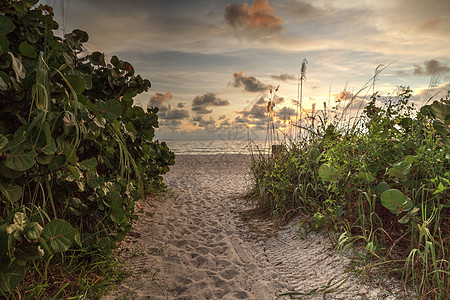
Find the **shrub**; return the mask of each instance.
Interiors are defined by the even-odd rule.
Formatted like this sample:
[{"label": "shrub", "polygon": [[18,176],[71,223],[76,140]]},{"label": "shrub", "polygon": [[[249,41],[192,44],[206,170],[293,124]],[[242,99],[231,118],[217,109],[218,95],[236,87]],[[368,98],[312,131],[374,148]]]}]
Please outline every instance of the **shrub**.
[{"label": "shrub", "polygon": [[133,97],[151,88],[150,82],[136,74],[131,64],[114,56],[107,62],[104,53],[96,52],[86,55],[83,46],[89,38],[86,32],[77,29],[61,38],[52,33],[59,26],[53,19],[52,7],[46,6],[33,7],[38,0],[10,1],[0,3],[0,153],[0,289],[5,293],[11,293],[21,281],[32,263],[72,249],[83,252],[98,251],[109,254],[116,241],[120,241],[131,228],[131,220],[138,218],[134,213],[135,202],[145,190],[158,190],[164,187],[161,175],[167,172],[174,161],[174,155],[164,142],[153,141],[154,127],[158,127],[157,108],[144,110],[133,105]]},{"label": "shrub", "polygon": [[449,274],[450,208],[450,151],[449,143],[450,129],[450,101],[448,97],[424,106],[418,112],[409,101],[412,92],[408,89],[401,89],[396,97],[381,97],[374,93],[360,117],[348,124],[323,122],[308,128],[309,135],[305,139],[286,146],[286,154],[278,158],[255,156],[253,161],[254,191],[259,206],[276,217],[288,219],[297,213],[309,216],[303,221],[313,228],[330,228],[342,233],[338,241],[339,247],[346,248],[357,241],[366,253],[360,261],[366,271],[376,264],[402,264],[403,276],[416,287],[418,295],[432,295],[445,298],[450,288]]}]

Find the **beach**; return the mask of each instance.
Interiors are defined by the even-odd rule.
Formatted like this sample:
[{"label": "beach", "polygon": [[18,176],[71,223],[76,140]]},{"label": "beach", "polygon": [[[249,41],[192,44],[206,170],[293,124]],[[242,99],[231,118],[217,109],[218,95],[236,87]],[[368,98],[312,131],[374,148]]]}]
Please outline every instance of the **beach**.
[{"label": "beach", "polygon": [[103,299],[275,299],[290,299],[289,296],[278,297],[281,293],[294,292],[308,293],[317,288],[333,293],[320,293],[308,296],[304,299],[383,299],[397,299],[393,295],[400,294],[401,284],[392,280],[383,280],[386,284],[371,282],[362,283],[361,278],[343,273],[349,268],[350,259],[337,253],[329,238],[323,233],[311,232],[306,236],[299,231],[298,219],[275,231],[269,220],[243,218],[244,212],[252,208],[244,196],[250,190],[251,178],[249,174],[250,156],[238,154],[222,154],[218,155],[177,155],[175,164],[164,178],[168,189],[157,197],[145,197],[136,204],[139,218],[128,235],[118,248],[117,253],[125,261],[124,268],[131,274],[114,290]]}]

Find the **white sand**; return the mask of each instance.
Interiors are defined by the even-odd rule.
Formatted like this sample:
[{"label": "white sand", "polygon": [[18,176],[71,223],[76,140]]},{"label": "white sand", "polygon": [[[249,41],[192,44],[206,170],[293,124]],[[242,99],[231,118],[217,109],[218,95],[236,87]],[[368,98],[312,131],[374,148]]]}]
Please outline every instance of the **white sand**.
[{"label": "white sand", "polygon": [[[191,299],[275,299],[282,293],[295,291],[304,293],[328,283],[331,278],[343,273],[349,264],[349,260],[338,255],[325,236],[315,233],[310,234],[303,240],[294,221],[272,237],[268,237],[267,222],[253,220],[249,222],[243,222],[240,212],[248,208],[241,197],[249,188],[249,155],[204,155],[190,156],[177,156],[175,165],[169,173],[164,176],[168,190],[160,201],[153,199],[144,199],[138,202],[142,208],[137,223],[120,247],[120,255],[126,260],[125,268],[133,273],[114,291],[103,299]],[[360,278],[351,277],[333,294],[317,294],[304,299],[396,299],[386,292],[387,288],[373,287],[362,283]],[[390,282],[390,287],[399,295],[399,287]]]}]

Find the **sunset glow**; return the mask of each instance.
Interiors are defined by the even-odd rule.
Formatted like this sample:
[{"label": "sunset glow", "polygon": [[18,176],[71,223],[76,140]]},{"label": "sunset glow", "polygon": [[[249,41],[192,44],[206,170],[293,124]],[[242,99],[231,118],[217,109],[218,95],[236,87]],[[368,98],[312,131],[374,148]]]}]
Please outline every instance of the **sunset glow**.
[{"label": "sunset glow", "polygon": [[158,138],[214,138],[219,133],[235,130],[245,133],[249,130],[265,130],[267,121],[266,106],[271,97],[270,89],[280,85],[275,97],[274,120],[281,128],[296,120],[296,106],[294,102],[298,100],[298,78],[303,58],[308,61],[303,90],[303,112],[311,112],[314,103],[319,111],[328,103],[329,107],[337,105],[336,101],[346,95],[355,95],[380,68],[386,68],[376,77],[375,86],[370,85],[359,94],[356,100],[361,104],[375,91],[385,94],[393,92],[399,86],[410,86],[415,95],[413,100],[420,104],[426,95],[447,92],[450,81],[450,2],[446,0],[376,0],[350,2],[342,0],[283,0],[277,1],[259,0],[183,1],[103,0],[89,1],[85,0],[69,1],[46,0],[41,2],[53,6],[56,19],[62,24],[59,34],[78,28],[87,31],[90,37],[86,51],[105,51],[107,58],[116,55],[132,64],[138,74],[152,82],[151,90],[137,97],[135,105],[160,107],[160,128],[157,133]]}]

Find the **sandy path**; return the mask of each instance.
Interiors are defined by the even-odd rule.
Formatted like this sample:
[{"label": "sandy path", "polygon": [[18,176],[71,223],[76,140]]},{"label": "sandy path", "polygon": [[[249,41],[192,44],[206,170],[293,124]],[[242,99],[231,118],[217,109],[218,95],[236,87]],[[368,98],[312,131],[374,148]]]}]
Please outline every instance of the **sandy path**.
[{"label": "sandy path", "polygon": [[[249,182],[248,167],[248,155],[215,155],[189,156],[177,156],[175,167],[164,177],[169,189],[163,201],[142,200],[140,204],[143,208],[139,220],[121,246],[121,255],[126,261],[126,268],[133,272],[114,292],[104,298],[111,299],[122,297],[129,299],[274,299],[281,293],[291,291],[307,292],[326,283],[333,277],[342,273],[350,261],[337,255],[325,237],[318,234],[310,234],[307,239],[300,239],[295,222],[278,232],[276,237],[262,238],[250,230],[248,224],[244,224],[239,214],[245,207],[239,196],[247,191]],[[385,292],[386,288],[375,288],[361,284],[359,278],[349,278],[336,293],[326,295],[326,299],[396,299]],[[324,299],[323,294],[308,297],[307,299]],[[261,223],[252,224],[257,227],[265,226]]]}]

